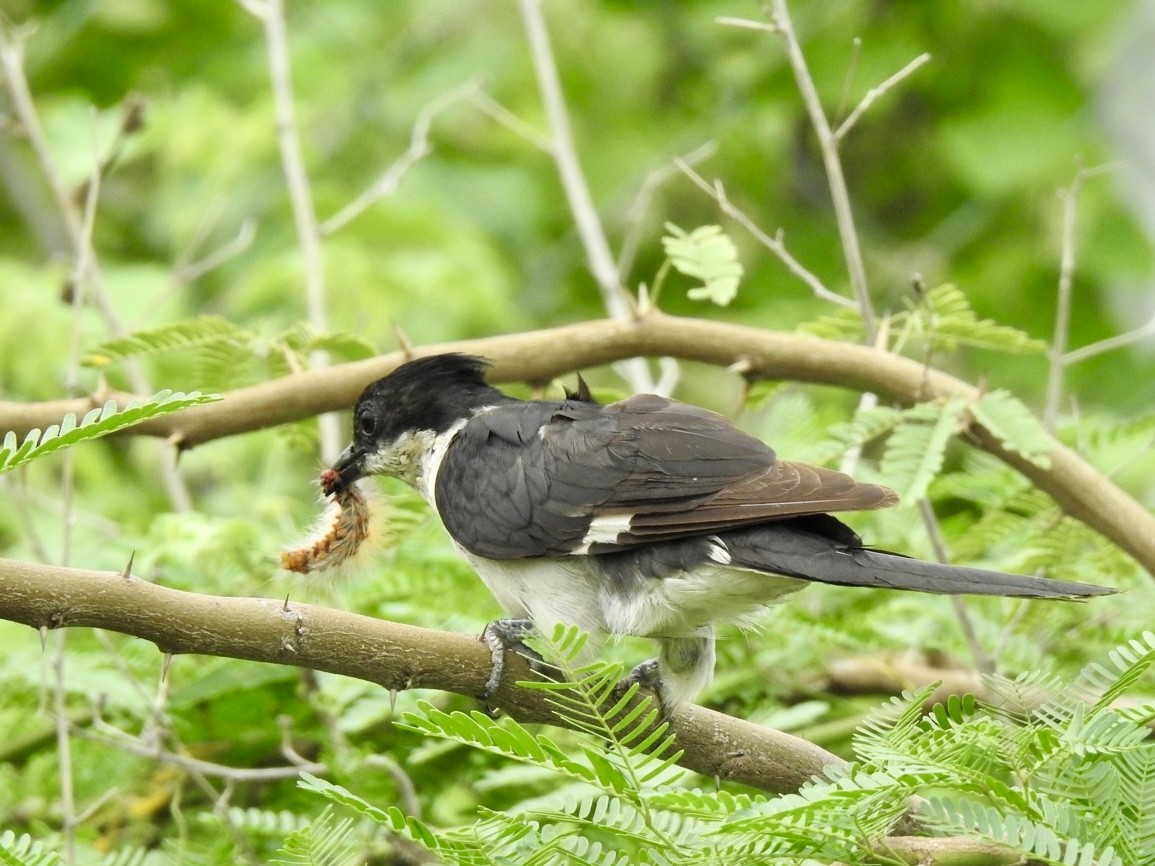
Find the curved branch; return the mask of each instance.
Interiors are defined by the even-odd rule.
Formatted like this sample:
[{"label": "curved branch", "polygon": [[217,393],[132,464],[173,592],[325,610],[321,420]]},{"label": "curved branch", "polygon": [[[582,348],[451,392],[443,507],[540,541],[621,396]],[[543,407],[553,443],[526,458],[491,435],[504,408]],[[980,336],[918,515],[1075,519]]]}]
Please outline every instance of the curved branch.
[{"label": "curved branch", "polygon": [[[490,650],[475,637],[414,627],[327,608],[272,599],[207,596],[167,588],[113,572],[84,570],[0,560],[0,618],[37,628],[88,627],[103,628],[151,641],[164,653],[209,655],[304,667],[358,678],[392,690],[431,688],[480,698],[490,670]],[[678,749],[685,751],[678,763],[705,776],[734,781],[777,794],[794,791],[829,765],[843,763],[838,757],[804,740],[697,706],[681,707],[670,721]],[[509,656],[505,679],[489,703],[523,722],[559,723],[544,692],[516,687],[515,682],[534,676],[523,658]]]},{"label": "curved branch", "polygon": [[[976,387],[910,359],[864,346],[711,321],[673,317],[655,311],[630,319],[593,321],[550,329],[422,347],[420,354],[454,351],[483,355],[494,362],[492,377],[497,382],[524,381],[543,384],[562,374],[635,356],[667,356],[725,366],[740,364],[746,377],[794,380],[835,385],[872,392],[900,404],[958,395],[973,401],[980,393]],[[219,402],[195,407],[138,425],[132,432],[171,438],[183,448],[352,406],[363,387],[408,359],[405,352],[394,352],[366,360],[295,374],[230,392]],[[1155,575],[1155,516],[1070,449],[1052,439],[1049,468],[1044,469],[1003,448],[991,434],[975,426],[970,430],[977,444],[1019,471],[1054,499],[1064,511],[1098,531],[1136,559],[1150,573]],[[44,428],[70,412],[81,415],[94,404],[88,398],[30,405],[0,402],[0,430],[12,429],[20,439],[32,427]],[[132,395],[114,394],[100,396],[126,402]]]}]

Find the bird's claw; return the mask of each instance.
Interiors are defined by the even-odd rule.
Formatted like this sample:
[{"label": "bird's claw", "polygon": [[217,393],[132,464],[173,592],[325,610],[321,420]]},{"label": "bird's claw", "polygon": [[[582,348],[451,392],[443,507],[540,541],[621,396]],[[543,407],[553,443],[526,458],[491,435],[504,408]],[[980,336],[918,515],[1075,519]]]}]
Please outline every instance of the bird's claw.
[{"label": "bird's claw", "polygon": [[658,659],[654,658],[642,662],[637,665],[624,677],[617,684],[614,691],[615,697],[620,699],[633,686],[652,691],[661,717],[666,720],[669,716],[663,692],[663,683],[660,675]]},{"label": "bird's claw", "polygon": [[500,619],[488,623],[482,633],[481,639],[490,650],[492,663],[490,673],[485,684],[481,698],[484,702],[488,702],[499,688],[504,672],[506,651],[511,650],[526,658],[533,667],[544,663],[540,655],[525,643],[524,639],[536,633],[532,620],[526,619]]}]

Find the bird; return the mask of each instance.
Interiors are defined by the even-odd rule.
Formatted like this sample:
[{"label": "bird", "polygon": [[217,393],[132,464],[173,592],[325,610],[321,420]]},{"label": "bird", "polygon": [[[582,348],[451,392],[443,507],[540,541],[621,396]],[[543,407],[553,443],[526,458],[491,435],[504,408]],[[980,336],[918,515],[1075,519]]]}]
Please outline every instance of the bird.
[{"label": "bird", "polygon": [[504,394],[486,381],[487,360],[453,352],[412,359],[366,387],[354,406],[352,441],[325,473],[325,493],[335,493],[369,475],[393,476],[409,483],[436,512],[453,543],[508,615],[486,632],[495,662],[486,693],[499,685],[504,644],[534,629],[547,637],[558,624],[575,625],[587,634],[591,653],[608,639],[629,635],[655,639],[659,654],[635,668],[631,679],[654,687],[667,712],[696,697],[712,680],[715,664],[715,627],[721,623],[754,624],[764,608],[813,582],[927,592],[1077,600],[1114,592],[1113,588],[929,562],[871,548],[830,512],[873,510],[898,503],[893,490],[831,469],[780,459],[769,445],[739,429],[722,414],[662,396],[641,394],[610,404],[595,403],[584,384],[561,400],[522,400]]}]

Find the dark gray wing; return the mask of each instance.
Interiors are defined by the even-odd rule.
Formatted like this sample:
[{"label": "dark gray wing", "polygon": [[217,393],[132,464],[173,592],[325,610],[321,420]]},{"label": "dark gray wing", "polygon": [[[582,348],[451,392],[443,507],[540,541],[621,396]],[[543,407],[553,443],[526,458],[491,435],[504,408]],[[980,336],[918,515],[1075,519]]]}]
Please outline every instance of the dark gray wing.
[{"label": "dark gray wing", "polygon": [[844,473],[776,459],[773,451],[717,413],[651,395],[641,395],[607,406],[574,401],[510,403],[484,410],[466,424],[446,451],[435,486],[436,506],[449,532],[471,553],[497,559],[622,550],[638,544],[702,535],[790,516],[881,507],[897,501],[892,491],[876,485],[858,483]]}]

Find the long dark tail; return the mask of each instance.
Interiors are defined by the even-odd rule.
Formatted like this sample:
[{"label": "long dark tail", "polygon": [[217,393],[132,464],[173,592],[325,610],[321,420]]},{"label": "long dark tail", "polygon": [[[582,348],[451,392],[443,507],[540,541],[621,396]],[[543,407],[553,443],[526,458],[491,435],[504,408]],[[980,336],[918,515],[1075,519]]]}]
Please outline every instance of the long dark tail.
[{"label": "long dark tail", "polygon": [[1101,586],[928,562],[888,552],[867,549],[848,527],[827,514],[795,518],[724,533],[717,537],[726,545],[734,566],[836,585],[887,588],[943,594],[968,594],[1076,600],[1113,593],[1118,590]]}]

